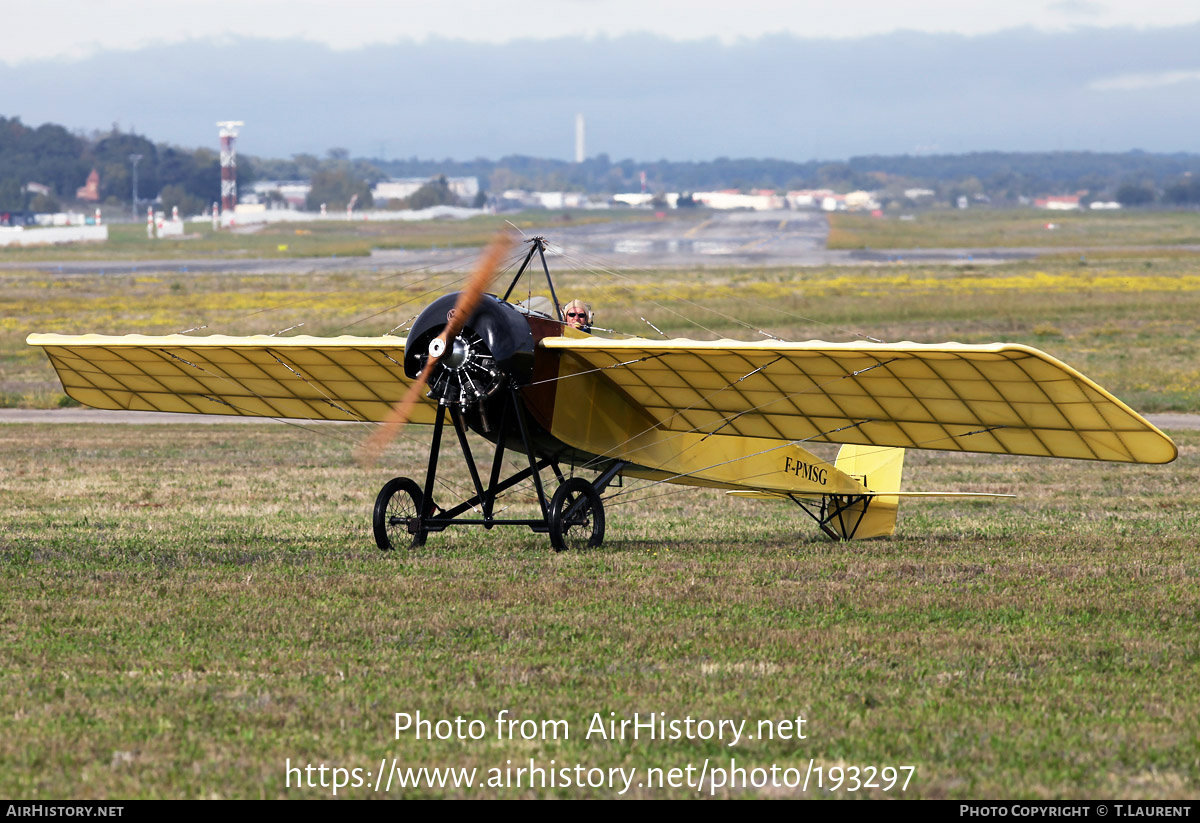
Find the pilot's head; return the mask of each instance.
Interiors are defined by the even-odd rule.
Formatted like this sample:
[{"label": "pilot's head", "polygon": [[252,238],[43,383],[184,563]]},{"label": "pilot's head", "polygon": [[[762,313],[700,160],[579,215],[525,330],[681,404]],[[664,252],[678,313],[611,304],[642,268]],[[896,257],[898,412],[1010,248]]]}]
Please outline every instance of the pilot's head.
[{"label": "pilot's head", "polygon": [[576,298],[564,306],[565,323],[569,326],[586,331],[590,329],[593,321],[594,314],[589,304]]}]

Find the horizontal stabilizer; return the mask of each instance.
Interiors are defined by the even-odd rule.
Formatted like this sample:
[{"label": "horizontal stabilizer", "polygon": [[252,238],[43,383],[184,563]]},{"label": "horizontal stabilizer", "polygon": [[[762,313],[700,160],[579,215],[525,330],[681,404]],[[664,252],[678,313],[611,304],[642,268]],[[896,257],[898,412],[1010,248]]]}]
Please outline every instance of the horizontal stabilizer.
[{"label": "horizontal stabilizer", "polygon": [[[868,492],[859,496],[868,497],[904,497],[981,498],[1014,498],[1018,495],[1005,493],[967,492],[921,492],[881,491],[879,492]],[[731,496],[747,499],[775,499],[786,500],[790,499],[789,495],[775,492],[751,490],[731,490],[726,493]],[[805,495],[796,495],[801,498]]]}]

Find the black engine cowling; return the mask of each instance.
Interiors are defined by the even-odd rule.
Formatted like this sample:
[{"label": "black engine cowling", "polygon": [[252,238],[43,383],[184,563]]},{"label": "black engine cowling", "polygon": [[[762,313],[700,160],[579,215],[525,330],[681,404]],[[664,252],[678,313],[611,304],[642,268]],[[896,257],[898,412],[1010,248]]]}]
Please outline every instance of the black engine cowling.
[{"label": "black engine cowling", "polygon": [[512,306],[489,294],[483,295],[477,307],[458,335],[443,351],[430,352],[446,325],[459,298],[459,293],[452,293],[435,300],[417,318],[407,339],[405,350],[404,369],[408,377],[415,378],[433,354],[440,354],[440,359],[429,377],[429,395],[444,405],[482,409],[501,386],[508,380],[515,386],[525,385],[531,380],[534,356],[534,339],[527,317]]}]

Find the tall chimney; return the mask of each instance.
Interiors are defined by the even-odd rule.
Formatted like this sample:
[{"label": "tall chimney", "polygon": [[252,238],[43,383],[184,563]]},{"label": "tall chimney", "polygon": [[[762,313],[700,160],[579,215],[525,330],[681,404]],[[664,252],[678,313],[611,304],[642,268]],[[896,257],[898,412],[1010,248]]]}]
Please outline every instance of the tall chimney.
[{"label": "tall chimney", "polygon": [[575,163],[583,163],[586,158],[585,149],[585,132],[584,117],[582,113],[577,113],[576,118],[575,157]]}]

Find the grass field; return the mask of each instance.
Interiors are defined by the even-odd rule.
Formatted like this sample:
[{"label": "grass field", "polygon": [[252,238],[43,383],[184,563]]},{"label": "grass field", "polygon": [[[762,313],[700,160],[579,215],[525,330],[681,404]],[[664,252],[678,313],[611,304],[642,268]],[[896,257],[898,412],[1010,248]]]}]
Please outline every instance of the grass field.
[{"label": "grass field", "polygon": [[[412,427],[376,471],[358,468],[352,453],[367,432],[358,425],[0,425],[0,797],[332,797],[331,787],[297,787],[286,765],[360,769],[336,796],[616,797],[608,769],[627,769],[635,797],[1193,798],[1200,789],[1200,432],[1172,432],[1182,456],[1165,467],[909,452],[905,489],[1017,493],[1017,500],[905,499],[894,539],[830,543],[793,507],[665,486],[610,490],[607,541],[600,549],[554,555],[545,537],[516,529],[459,529],[431,535],[425,549],[380,554],[370,538],[370,510],[377,489],[394,474],[422,477],[429,432]],[[643,316],[670,335],[852,339],[855,333],[891,340],[1033,343],[1077,367],[1141,411],[1200,411],[1200,282],[1189,258],[1168,252],[1089,261],[1054,259],[984,267],[884,267],[621,273],[602,279],[560,275],[561,291],[594,294],[602,326],[649,334]],[[57,406],[61,394],[41,353],[23,344],[29,331],[167,333],[207,324],[205,333],[260,333],[381,334],[401,325],[452,281],[410,274],[58,276],[0,272],[0,389],[8,405]],[[608,740],[586,734],[592,719],[631,719],[633,714],[740,722],[755,739]],[[400,767],[478,768],[472,788],[370,788],[394,760]],[[395,732],[395,712],[484,721],[481,740],[420,740]],[[605,769],[601,785],[579,788],[488,785],[532,761],[542,769]],[[718,770],[771,768],[786,782],[810,775],[810,788],[718,786]],[[912,767],[907,788],[848,790],[873,769]],[[539,724],[533,739],[499,739],[495,721],[499,712]],[[469,485],[464,467],[445,460],[444,493]],[[535,500],[527,487],[503,500],[517,516]],[[777,739],[762,740],[758,722],[770,721]],[[674,767],[681,782],[661,787]],[[799,715],[805,738],[791,739]]]},{"label": "grass field", "polygon": [[902,221],[897,214],[880,219],[860,214],[836,213],[830,215],[829,249],[991,248],[996,247],[1073,247],[1102,249],[1117,246],[1163,246],[1200,244],[1200,212],[1149,212],[1145,211],[1055,212],[1044,210],[976,210],[921,211]]},{"label": "grass field", "polygon": [[[1141,411],[1200,411],[1200,271],[1189,259],[1142,255],[1080,265],[1077,260],[1052,259],[983,267],[913,266],[635,272],[556,275],[561,294],[588,294],[598,307],[598,325],[646,336],[657,335],[642,317],[672,336],[762,338],[761,329],[787,339],[852,340],[858,333],[889,341],[984,343],[998,341],[1032,344],[1071,364]],[[0,270],[0,406],[51,407],[67,402],[44,355],[23,343],[29,332],[168,333],[205,326],[204,334],[270,334],[295,327],[289,334],[383,335],[404,325],[434,296],[455,287],[457,275],[351,273],[288,275],[153,274],[60,276]]]},{"label": "grass field", "polygon": [[[554,555],[543,538],[522,530],[454,530],[431,536],[426,549],[381,556],[369,535],[370,500],[391,471],[363,472],[349,457],[356,427],[324,427],[325,436],[281,426],[2,426],[0,563],[4,608],[0,701],[0,795],[25,798],[330,796],[330,790],[286,788],[286,761],[375,770],[382,758],[413,766],[504,768],[506,762],[637,768],[741,764],[746,767],[914,766],[906,797],[1027,797],[1194,798],[1200,754],[1197,536],[1200,531],[1200,434],[1177,434],[1183,457],[1166,468],[911,453],[910,488],[1016,492],[1015,502],[905,501],[896,539],[838,544],[819,539],[797,510],[696,489],[661,497],[662,487],[610,501],[608,539],[600,550]],[[583,739],[595,712],[759,721],[805,717],[805,740],[720,742]],[[395,739],[393,714],[420,710],[425,717],[484,719],[489,733],[479,741]],[[497,741],[493,721],[502,708],[521,719],[568,720],[570,739]],[[394,789],[394,796],[615,796],[611,789]],[[405,442],[391,460],[399,473],[420,474],[421,444]],[[799,796],[794,788],[718,789],[718,796]],[[635,787],[630,796],[695,796],[695,789]],[[447,479],[460,488],[468,482],[460,467]],[[361,786],[338,796],[371,797]]]}]

